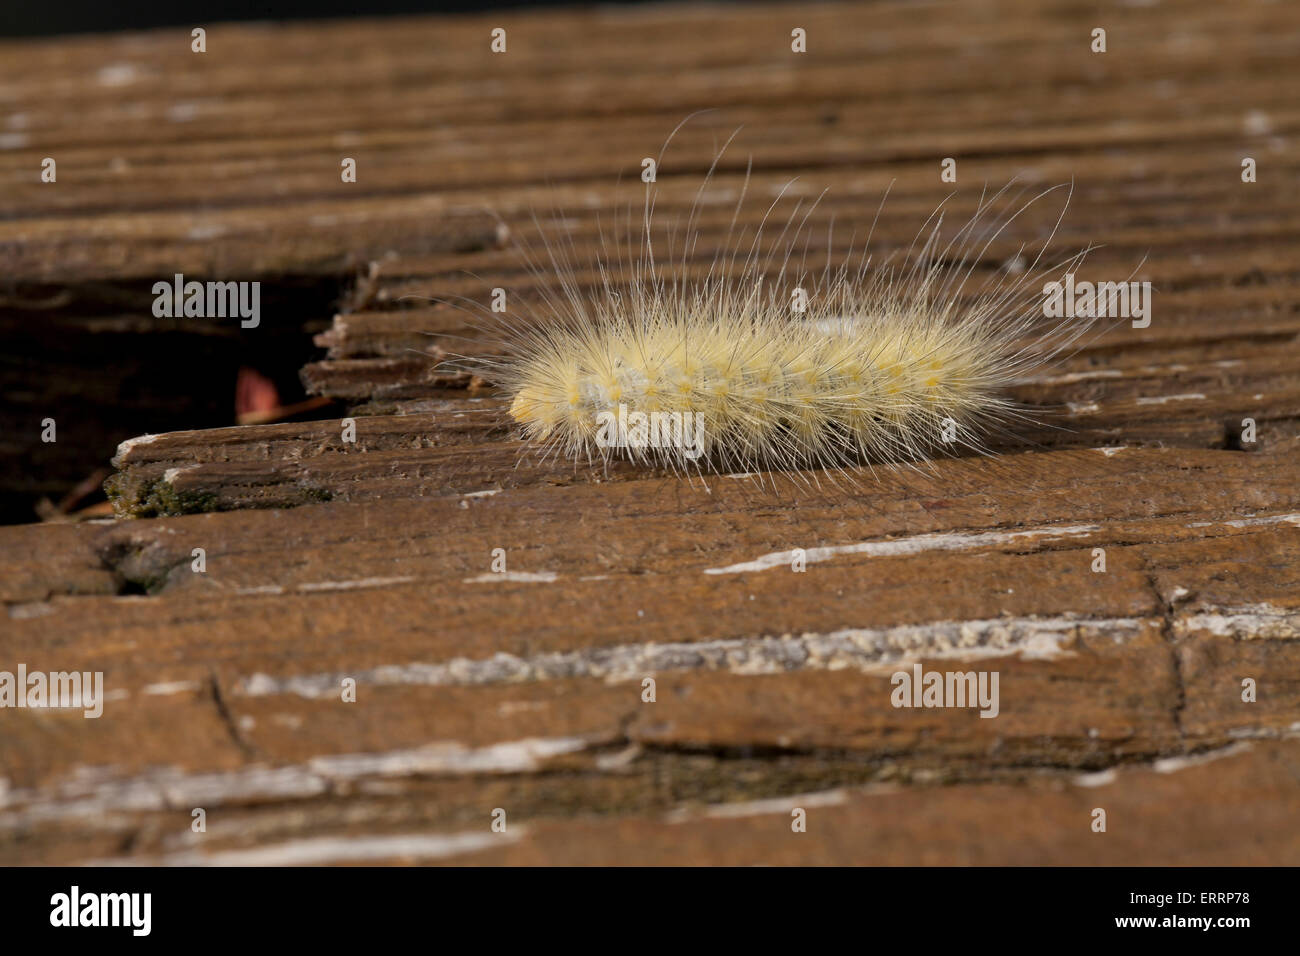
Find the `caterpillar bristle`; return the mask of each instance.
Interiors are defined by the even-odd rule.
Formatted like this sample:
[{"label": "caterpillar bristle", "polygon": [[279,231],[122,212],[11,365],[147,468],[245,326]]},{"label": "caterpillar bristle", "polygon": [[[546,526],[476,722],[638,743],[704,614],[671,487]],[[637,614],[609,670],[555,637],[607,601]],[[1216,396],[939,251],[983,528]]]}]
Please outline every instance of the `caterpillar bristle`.
[{"label": "caterpillar bristle", "polygon": [[[525,250],[534,271],[553,280],[551,290],[542,289],[546,314],[494,316],[507,331],[506,356],[477,371],[504,391],[510,420],[540,452],[598,463],[619,457],[681,473],[828,470],[863,464],[922,462],[936,455],[984,451],[984,436],[1013,427],[1029,413],[1006,398],[1007,389],[1075,344],[1088,322],[1044,324],[1040,291],[1045,277],[1077,268],[1087,249],[1051,266],[1041,264],[1056,227],[1027,267],[990,271],[982,257],[1007,226],[1048,191],[995,215],[996,201],[1008,201],[1010,187],[982,197],[975,215],[945,241],[940,208],[921,229],[911,250],[875,265],[864,249],[839,257],[813,250],[807,231],[815,203],[798,202],[776,238],[763,234],[776,201],[751,235],[733,224],[710,260],[700,258],[699,214],[708,176],[684,223],[655,221],[654,186],[648,186],[642,221],[603,246],[591,269],[598,281],[579,286],[572,240],[547,237],[541,265]],[[807,263],[824,257],[820,271]]]}]

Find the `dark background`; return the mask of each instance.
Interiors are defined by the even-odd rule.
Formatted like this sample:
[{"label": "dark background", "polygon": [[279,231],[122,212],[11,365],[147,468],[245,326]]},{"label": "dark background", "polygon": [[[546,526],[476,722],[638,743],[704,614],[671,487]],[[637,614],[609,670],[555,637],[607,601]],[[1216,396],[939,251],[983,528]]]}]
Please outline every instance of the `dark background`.
[{"label": "dark background", "polygon": [[[498,9],[556,5],[546,0],[352,0],[190,0],[186,2],[169,2],[165,0],[54,0],[0,0],[0,36],[28,36],[198,25],[229,20],[262,20],[469,12]],[[588,5],[571,0],[567,5]],[[603,6],[616,0],[601,0]]]}]

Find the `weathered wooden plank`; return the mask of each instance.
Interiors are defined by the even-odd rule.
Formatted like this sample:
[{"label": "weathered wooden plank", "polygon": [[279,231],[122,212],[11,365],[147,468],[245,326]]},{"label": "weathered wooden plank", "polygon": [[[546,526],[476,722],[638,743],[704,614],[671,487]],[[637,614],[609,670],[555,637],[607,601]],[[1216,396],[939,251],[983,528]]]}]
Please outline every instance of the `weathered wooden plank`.
[{"label": "weathered wooden plank", "polygon": [[[294,25],[212,26],[206,56],[190,54],[187,31],[0,44],[0,216],[7,396],[1,452],[20,465],[6,491],[58,497],[134,433],[184,427],[122,444],[111,483],[119,514],[180,516],[0,529],[0,667],[104,672],[104,716],[8,707],[0,712],[0,860],[11,863],[151,862],[1295,864],[1296,727],[1300,725],[1300,294],[1294,49],[1300,21],[1286,4],[1131,6],[1106,12],[1112,52],[1087,51],[1096,13],[1063,4],[1000,0],[995,9],[948,3],[923,14],[905,3],[778,5],[733,10],[671,6]],[[537,211],[546,238],[573,242],[583,285],[616,217],[639,208],[641,162],[686,115],[702,108],[669,149],[659,177],[661,221],[681,220],[726,136],[745,127],[718,165],[689,275],[702,275],[720,250],[751,160],[742,227],[754,228],[779,191],[797,177],[774,216],[819,197],[807,263],[839,262],[860,244],[889,188],[871,248],[900,254],[947,192],[937,160],[959,159],[949,222],[970,214],[983,183],[1075,184],[1060,250],[1098,242],[1080,277],[1149,279],[1157,290],[1150,328],[1115,327],[1013,392],[1049,412],[983,457],[831,476],[720,476],[706,481],[535,459],[516,442],[490,384],[436,367],[448,355],[491,356],[501,345],[451,299],[482,301],[498,286],[544,321],[551,276],[530,274],[513,248]],[[308,390],[340,400],[330,421],[218,428],[233,367],[277,360],[312,339],[324,352],[301,371]],[[278,296],[260,331],[151,317],[150,286],[174,274],[265,282]],[[999,713],[892,706],[893,674],[913,668],[999,672]],[[188,386],[129,405],[130,382],[165,380],[154,364],[134,372],[94,335],[148,339]],[[989,277],[1056,220],[1050,199],[986,250],[976,274]],[[39,448],[32,422],[58,417],[61,445]],[[490,55],[487,31],[505,17],[511,52]],[[792,26],[809,30],[810,54],[789,53]],[[790,833],[790,807],[809,809],[808,833]],[[39,182],[42,157],[58,157],[58,183]],[[492,808],[508,808],[507,835],[488,831]],[[1242,157],[1259,160],[1259,182],[1240,182]],[[339,180],[341,157],[358,159],[358,182]],[[191,832],[193,808],[208,811],[208,833]],[[1244,417],[1256,420],[1259,441],[1241,445]],[[1089,829],[1097,806],[1110,815],[1106,834]]]}]

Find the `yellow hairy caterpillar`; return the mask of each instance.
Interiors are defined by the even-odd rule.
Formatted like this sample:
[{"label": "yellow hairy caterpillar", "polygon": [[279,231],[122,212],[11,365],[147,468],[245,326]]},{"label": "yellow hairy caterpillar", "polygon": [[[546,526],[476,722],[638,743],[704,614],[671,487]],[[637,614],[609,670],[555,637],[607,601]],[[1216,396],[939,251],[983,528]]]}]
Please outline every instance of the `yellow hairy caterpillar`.
[{"label": "yellow hairy caterpillar", "polygon": [[1005,397],[1006,390],[1068,348],[1086,328],[1086,321],[1044,322],[1043,279],[1078,267],[1083,252],[1056,266],[1040,267],[1060,217],[1036,257],[1012,256],[1009,268],[989,269],[983,255],[1011,222],[1043,194],[997,216],[992,211],[1009,190],[982,196],[977,213],[948,240],[940,239],[943,216],[936,209],[902,260],[874,264],[866,249],[809,271],[805,227],[812,210],[798,205],[774,242],[763,227],[736,229],[744,187],[725,238],[710,260],[698,261],[700,193],[683,226],[654,227],[654,187],[648,184],[643,221],[610,249],[606,241],[585,286],[578,281],[568,246],[546,241],[546,269],[529,260],[535,274],[559,288],[544,294],[545,315],[507,316],[506,356],[474,370],[506,391],[510,419],[544,453],[595,462],[621,457],[686,473],[838,468],[857,463],[916,461],[939,453],[982,448],[981,438],[1024,417],[1026,411]]}]

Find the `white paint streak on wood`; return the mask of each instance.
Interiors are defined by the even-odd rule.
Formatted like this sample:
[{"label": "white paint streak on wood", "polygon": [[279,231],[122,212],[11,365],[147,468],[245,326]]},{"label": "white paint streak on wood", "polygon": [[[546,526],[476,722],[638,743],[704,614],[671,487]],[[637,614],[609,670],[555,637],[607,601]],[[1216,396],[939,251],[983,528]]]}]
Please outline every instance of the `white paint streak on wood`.
[{"label": "white paint streak on wood", "polygon": [[[436,663],[415,663],[383,666],[349,674],[366,686],[470,686],[581,678],[602,679],[610,683],[641,680],[648,674],[670,671],[716,671],[742,675],[765,675],[801,670],[837,670],[850,668],[869,673],[890,673],[900,664],[926,659],[977,660],[1010,656],[1031,660],[1050,660],[1071,655],[1070,645],[1082,633],[1100,634],[1117,641],[1126,641],[1156,621],[1137,618],[1065,618],[1000,618],[970,621],[944,621],[884,628],[847,628],[832,632],[692,642],[649,643],[553,652],[524,657],[501,653],[478,659],[458,658]],[[326,673],[280,677],[259,673],[235,682],[233,693],[245,696],[292,694],[312,699],[336,696],[342,674]]]},{"label": "white paint streak on wood", "polygon": [[1117,772],[1113,767],[1102,771],[1077,775],[1073,780],[1074,785],[1089,788],[1105,786],[1115,782],[1118,777]]},{"label": "white paint streak on wood", "polygon": [[1068,373],[1056,375],[1030,376],[1018,380],[1026,384],[1067,384],[1104,379],[1113,379],[1123,377],[1123,371],[1116,369],[1105,369],[1092,371]]},{"label": "white paint streak on wood", "polygon": [[530,738],[474,748],[455,742],[444,742],[413,749],[374,754],[357,754],[315,757],[306,763],[309,770],[331,779],[349,780],[372,776],[401,777],[416,775],[440,775],[470,773],[518,773],[538,770],[545,761],[555,756],[581,751],[587,747],[586,739],[578,737]]},{"label": "white paint streak on wood", "polygon": [[1233,728],[1228,730],[1228,736],[1240,739],[1289,739],[1300,736],[1300,721],[1295,721],[1287,728],[1282,729],[1261,727],[1249,727]]},{"label": "white paint streak on wood", "polygon": [[[934,551],[962,551],[1022,544],[1035,539],[1053,539],[1085,536],[1101,529],[1097,525],[1077,525],[1073,526],[1046,527],[1016,531],[994,531],[979,533],[950,532],[925,534],[899,539],[885,539],[851,544],[803,549],[805,564],[811,564],[843,555],[860,554],[870,557],[888,557],[912,555]],[[752,561],[703,570],[705,574],[713,575],[756,572],[782,567],[789,568],[795,559],[795,552],[791,550],[766,554]]]},{"label": "white paint streak on wood", "polygon": [[581,751],[590,745],[584,737],[526,738],[475,748],[454,741],[440,742],[417,748],[377,753],[348,754],[316,757],[306,763],[274,767],[257,764],[226,772],[188,773],[174,767],[156,768],[125,778],[115,768],[79,767],[68,777],[37,789],[10,789],[0,792],[0,830],[20,830],[44,821],[72,819],[97,822],[110,829],[115,828],[114,813],[170,810],[312,798],[364,779],[476,773],[512,774],[537,771],[552,757]]},{"label": "white paint streak on wood", "polygon": [[1242,640],[1291,640],[1300,639],[1300,609],[1279,608],[1266,603],[1226,608],[1213,612],[1202,612],[1179,617],[1173,622],[1176,636],[1183,637],[1194,631],[1207,631],[1212,634]]},{"label": "white paint streak on wood", "polygon": [[380,587],[410,583],[416,580],[413,576],[404,576],[400,577],[376,577],[346,581],[330,581],[302,583],[297,586],[297,590],[301,592],[335,591],[361,589]]},{"label": "white paint streak on wood", "polygon": [[553,571],[531,572],[520,572],[505,571],[501,572],[491,572],[471,578],[464,579],[464,583],[494,583],[505,582],[528,583],[549,583],[557,580],[558,575]]},{"label": "white paint streak on wood", "polygon": [[163,682],[146,685],[140,693],[147,695],[170,695],[187,692],[194,692],[200,690],[202,686],[198,681],[184,681]]},{"label": "white paint streak on wood", "polygon": [[1223,522],[1228,526],[1238,528],[1265,526],[1284,523],[1288,523],[1300,527],[1300,513],[1290,513],[1286,514],[1256,517],[1244,519],[1236,519]]},{"label": "white paint streak on wood", "polygon": [[1206,396],[1200,393],[1186,393],[1182,394],[1148,397],[1140,397],[1136,399],[1136,405],[1162,405],[1170,402],[1200,400],[1204,400]]},{"label": "white paint streak on wood", "polygon": [[711,818],[740,818],[752,816],[778,814],[789,817],[795,808],[805,809],[836,806],[846,803],[849,795],[843,788],[825,791],[751,801],[710,805],[704,809],[703,816]]},{"label": "white paint streak on wood", "polygon": [[54,612],[55,606],[46,601],[35,601],[9,605],[8,611],[10,619],[19,620],[32,619],[45,616]]},{"label": "white paint streak on wood", "polygon": [[512,825],[505,833],[467,832],[451,834],[411,834],[322,837],[291,841],[249,849],[233,849],[208,852],[193,850],[168,854],[153,859],[126,857],[92,861],[89,866],[202,866],[225,867],[304,866],[368,862],[386,860],[420,860],[441,859],[474,853],[518,842],[526,833],[525,827]]},{"label": "white paint streak on wood", "polygon": [[1200,766],[1221,759],[1238,755],[1252,749],[1252,745],[1244,741],[1240,741],[1226,747],[1200,754],[1164,758],[1154,761],[1152,768],[1156,773],[1167,774],[1191,767]]}]

